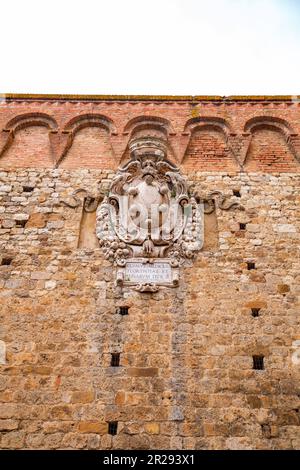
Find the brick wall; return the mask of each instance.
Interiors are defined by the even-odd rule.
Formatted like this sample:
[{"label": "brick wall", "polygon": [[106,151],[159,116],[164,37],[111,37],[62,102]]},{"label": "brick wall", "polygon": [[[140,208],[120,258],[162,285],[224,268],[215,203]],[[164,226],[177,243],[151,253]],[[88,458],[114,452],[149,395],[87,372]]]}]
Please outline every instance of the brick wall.
[{"label": "brick wall", "polygon": [[273,172],[298,172],[300,157],[300,103],[289,101],[264,100],[250,101],[201,101],[197,103],[188,101],[129,101],[104,101],[30,100],[12,99],[0,102],[0,163],[2,168],[25,167],[46,167],[115,169],[125,156],[129,138],[138,134],[140,129],[147,129],[148,133],[161,132],[167,134],[170,145],[169,157],[184,166],[189,172],[192,168],[198,171],[230,171],[237,172],[241,170]]}]

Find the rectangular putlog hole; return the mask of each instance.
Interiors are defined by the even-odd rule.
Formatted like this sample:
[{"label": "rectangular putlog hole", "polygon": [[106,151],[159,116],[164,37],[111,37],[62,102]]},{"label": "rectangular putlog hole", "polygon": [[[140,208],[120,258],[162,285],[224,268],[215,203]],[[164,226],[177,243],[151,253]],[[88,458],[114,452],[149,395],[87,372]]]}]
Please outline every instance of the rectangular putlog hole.
[{"label": "rectangular putlog hole", "polygon": [[120,353],[111,353],[111,366],[114,367],[119,367],[120,363]]},{"label": "rectangular putlog hole", "polygon": [[26,193],[33,192],[34,188],[35,187],[27,186],[23,186],[23,192],[28,192]]},{"label": "rectangular putlog hole", "polygon": [[252,308],[251,311],[252,316],[254,317],[258,317],[260,314],[260,308]]},{"label": "rectangular putlog hole", "polygon": [[108,434],[113,435],[113,436],[117,434],[118,424],[118,422],[116,421],[110,421],[112,422],[108,422]]},{"label": "rectangular putlog hole", "polygon": [[16,220],[16,227],[19,228],[25,228],[26,226],[27,220]]},{"label": "rectangular putlog hole", "polygon": [[127,306],[122,306],[117,308],[117,313],[123,316],[128,315],[129,311],[129,307]]},{"label": "rectangular putlog hole", "polygon": [[264,370],[264,356],[262,355],[254,355],[253,358],[253,369],[256,370]]}]

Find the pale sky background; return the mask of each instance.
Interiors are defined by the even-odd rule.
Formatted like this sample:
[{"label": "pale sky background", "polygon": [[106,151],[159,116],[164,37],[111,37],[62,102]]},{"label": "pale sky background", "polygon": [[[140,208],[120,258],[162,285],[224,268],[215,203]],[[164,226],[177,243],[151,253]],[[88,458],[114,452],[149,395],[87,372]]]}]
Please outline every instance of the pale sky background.
[{"label": "pale sky background", "polygon": [[0,93],[59,93],[82,94],[179,94],[183,95],[278,94],[300,95],[300,0],[80,0],[49,0],[10,0],[1,4],[0,40],[1,46]]}]

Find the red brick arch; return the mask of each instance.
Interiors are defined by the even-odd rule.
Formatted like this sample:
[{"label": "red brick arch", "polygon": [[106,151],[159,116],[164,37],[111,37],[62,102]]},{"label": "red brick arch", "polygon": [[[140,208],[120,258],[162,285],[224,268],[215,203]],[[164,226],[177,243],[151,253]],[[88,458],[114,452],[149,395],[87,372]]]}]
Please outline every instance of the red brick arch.
[{"label": "red brick arch", "polygon": [[[289,123],[285,120],[277,117],[269,116],[257,116],[247,121],[244,127],[244,131],[250,135],[250,143],[246,157],[245,162],[248,168],[251,168],[251,163],[257,165],[259,169],[266,171],[276,168],[281,171],[288,171],[297,163],[294,159],[299,160],[297,145],[298,137]],[[269,140],[269,145],[266,144]]]},{"label": "red brick arch", "polygon": [[109,136],[117,135],[116,127],[114,123],[111,119],[106,116],[99,114],[88,113],[86,114],[78,115],[70,119],[64,127],[61,133],[58,144],[58,156],[57,160],[56,167],[60,166],[63,161],[67,156],[68,152],[73,145],[74,139],[77,133],[86,128],[97,127],[106,131]]},{"label": "red brick arch", "polygon": [[[217,117],[205,117],[190,118],[185,125],[182,135],[183,143],[185,140],[185,147],[182,153],[183,158],[182,163],[184,167],[192,167],[196,170],[200,170],[209,171],[215,169],[234,170],[238,169],[238,163],[235,158],[235,156],[229,143],[229,139],[232,134],[232,129],[225,119]],[[209,145],[211,148],[210,154],[207,153]]]},{"label": "red brick arch", "polygon": [[51,140],[51,134],[57,133],[58,126],[56,120],[48,114],[39,112],[33,113],[27,113],[16,116],[7,122],[1,133],[0,138],[0,159],[3,155],[13,143],[15,136],[17,132],[28,127],[37,126],[42,127],[46,127],[49,132],[49,137]]}]

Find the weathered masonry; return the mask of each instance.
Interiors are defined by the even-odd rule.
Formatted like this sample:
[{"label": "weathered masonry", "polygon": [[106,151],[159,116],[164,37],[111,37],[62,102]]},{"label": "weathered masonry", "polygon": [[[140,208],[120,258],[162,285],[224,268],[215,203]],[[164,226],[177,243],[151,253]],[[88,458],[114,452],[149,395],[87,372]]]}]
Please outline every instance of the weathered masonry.
[{"label": "weathered masonry", "polygon": [[300,162],[300,97],[208,97],[3,95],[0,101],[0,423],[1,449],[300,449],[300,286],[299,260],[300,199],[299,188]]}]

